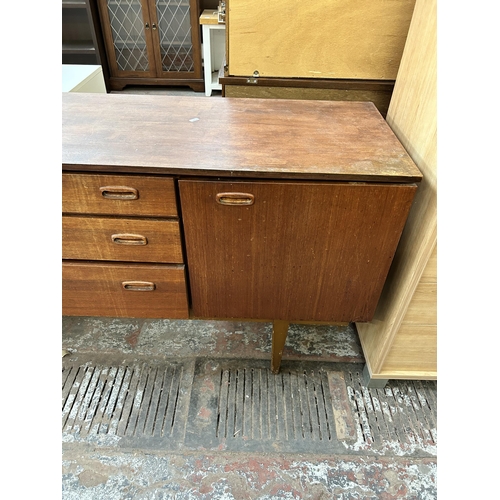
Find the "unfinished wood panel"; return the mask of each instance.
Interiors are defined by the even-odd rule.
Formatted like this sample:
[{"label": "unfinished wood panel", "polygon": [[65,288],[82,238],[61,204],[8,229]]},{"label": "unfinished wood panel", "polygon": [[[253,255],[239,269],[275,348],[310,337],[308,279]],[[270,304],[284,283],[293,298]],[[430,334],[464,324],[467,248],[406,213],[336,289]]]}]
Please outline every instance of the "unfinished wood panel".
[{"label": "unfinished wood panel", "polygon": [[[387,375],[386,358],[395,342],[401,343],[399,330],[424,270],[436,247],[437,235],[437,175],[436,138],[437,134],[436,111],[436,0],[417,0],[413,17],[387,117],[387,121],[421,170],[424,176],[416,196],[373,321],[367,324],[357,325],[368,366],[373,376],[383,372]],[[414,351],[414,355],[424,363],[428,352],[434,352],[434,346],[429,345],[418,354]],[[412,341],[409,335],[402,337],[410,341],[409,348]],[[418,327],[413,335],[418,338]],[[404,363],[398,369],[405,371]],[[430,336],[428,342],[434,342]],[[392,367],[396,370],[394,362]]]},{"label": "unfinished wood panel", "polygon": [[63,98],[63,170],[91,169],[97,171],[116,171],[219,176],[235,175],[240,177],[305,178],[358,181],[405,182],[420,181],[420,172],[373,104],[368,102],[305,101],[282,99],[201,99],[186,97],[166,96],[64,93]]},{"label": "unfinished wood panel", "polygon": [[[173,179],[149,176],[105,175],[78,173],[62,173],[62,213],[85,213],[90,214],[171,217],[177,216],[177,211],[175,190]],[[96,133],[96,129],[87,131],[90,136]],[[109,133],[114,134],[113,128]],[[74,118],[78,120],[78,115]]]},{"label": "unfinished wood panel", "polygon": [[395,79],[397,74],[414,6],[415,0],[316,0],[305,2],[298,0],[277,0],[263,4],[260,0],[231,0],[228,4],[228,75],[251,76],[256,70],[263,77]]},{"label": "unfinished wood panel", "polygon": [[388,378],[416,378],[433,379],[437,378],[437,330],[436,325],[420,325],[416,329],[414,325],[402,323],[397,335],[386,357],[383,368],[379,374]]},{"label": "unfinished wood panel", "polygon": [[[241,183],[179,180],[190,282],[193,314],[199,317],[278,319],[286,320],[347,321],[371,319],[417,186],[380,184],[251,182]],[[242,199],[252,199],[252,204],[225,205],[216,202],[219,193],[238,193]]]},{"label": "unfinished wood panel", "polygon": [[104,260],[146,262],[183,263],[179,222],[172,220],[155,220],[120,218],[112,218],[67,216],[62,219],[62,259]]},{"label": "unfinished wood panel", "polygon": [[225,85],[225,97],[253,98],[272,99],[293,99],[316,100],[347,101],[366,101],[373,102],[381,114],[386,116],[392,93],[391,91],[350,90],[338,89],[322,89],[294,87],[273,87],[245,85]]},{"label": "unfinished wood panel", "polygon": [[188,318],[188,306],[184,266],[154,265],[74,262],[64,261],[62,269],[62,315],[150,318]]}]

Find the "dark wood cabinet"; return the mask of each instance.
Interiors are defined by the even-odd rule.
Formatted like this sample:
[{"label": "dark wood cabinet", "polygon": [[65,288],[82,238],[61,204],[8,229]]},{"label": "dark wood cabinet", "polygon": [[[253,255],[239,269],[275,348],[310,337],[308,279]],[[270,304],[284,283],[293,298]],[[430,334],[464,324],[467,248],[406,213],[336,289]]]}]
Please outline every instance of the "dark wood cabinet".
[{"label": "dark wood cabinet", "polygon": [[422,175],[372,103],[244,99],[209,100],[194,97],[63,94],[63,314],[138,317],[268,320],[273,322],[272,371],[278,370],[289,321],[342,323],[371,320]]},{"label": "dark wood cabinet", "polygon": [[121,90],[127,85],[187,85],[197,91],[204,91],[204,84],[202,70],[200,34],[198,19],[199,13],[199,0],[98,0],[98,5],[102,31],[105,43],[110,75],[110,89]]}]

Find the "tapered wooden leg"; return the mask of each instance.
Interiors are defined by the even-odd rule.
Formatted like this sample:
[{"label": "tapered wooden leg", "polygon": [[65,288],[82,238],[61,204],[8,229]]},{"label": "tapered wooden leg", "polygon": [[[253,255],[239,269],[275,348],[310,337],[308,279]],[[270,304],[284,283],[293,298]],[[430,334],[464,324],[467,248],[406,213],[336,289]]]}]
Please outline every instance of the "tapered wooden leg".
[{"label": "tapered wooden leg", "polygon": [[288,331],[289,326],[289,322],[281,320],[274,320],[273,325],[271,363],[271,371],[275,374],[279,373],[282,356],[283,351]]}]

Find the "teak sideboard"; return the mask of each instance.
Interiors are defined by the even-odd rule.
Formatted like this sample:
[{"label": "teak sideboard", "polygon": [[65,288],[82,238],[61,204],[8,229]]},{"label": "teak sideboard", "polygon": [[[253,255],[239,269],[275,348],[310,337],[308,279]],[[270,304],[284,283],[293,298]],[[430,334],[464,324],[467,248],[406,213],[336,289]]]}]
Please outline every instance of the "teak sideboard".
[{"label": "teak sideboard", "polygon": [[278,373],[289,322],[359,323],[371,321],[422,175],[372,102],[349,102],[243,99],[214,100],[195,97],[140,96],[99,94],[64,94],[62,104],[62,195],[63,315],[162,318],[238,319],[273,321],[271,370]]}]

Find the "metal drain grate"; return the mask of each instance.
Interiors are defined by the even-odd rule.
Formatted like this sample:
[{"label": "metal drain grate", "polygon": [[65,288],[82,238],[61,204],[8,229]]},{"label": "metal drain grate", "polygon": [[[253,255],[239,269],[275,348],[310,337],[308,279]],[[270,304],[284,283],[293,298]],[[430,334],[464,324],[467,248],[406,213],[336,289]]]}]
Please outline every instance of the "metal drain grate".
[{"label": "metal drain grate", "polygon": [[268,369],[250,368],[232,370],[228,369],[221,371],[219,387],[216,436],[223,438],[298,440],[330,441],[335,433],[333,412],[328,389],[328,379],[324,373],[311,371],[294,372],[286,371],[274,376]]},{"label": "metal drain grate", "polygon": [[260,360],[212,360],[197,361],[190,407],[190,425],[186,435],[185,446],[191,447],[202,445],[208,449],[239,451],[258,451],[332,453],[392,455],[436,456],[436,421],[435,382],[392,381],[384,390],[369,389],[363,384],[362,365],[350,363],[300,362],[284,361],[278,375],[271,373],[267,362]]},{"label": "metal drain grate", "polygon": [[98,357],[88,354],[89,358],[72,355],[64,358],[62,377],[62,428],[64,442],[88,442],[94,445],[144,449],[225,450],[230,451],[287,452],[391,455],[432,457],[436,455],[437,435],[436,383],[421,381],[392,381],[383,389],[367,389],[363,382],[362,364],[283,361],[280,374],[271,374],[267,360],[195,359],[170,361],[149,359],[145,361],[113,362],[104,355]]},{"label": "metal drain grate", "polygon": [[346,387],[358,433],[365,445],[369,446],[376,445],[381,446],[385,443],[400,443],[402,447],[417,447],[421,449],[431,449],[437,445],[437,383],[432,381],[390,381],[384,389],[367,389],[361,382],[362,376],[360,372],[348,371],[346,375]]},{"label": "metal drain grate", "polygon": [[123,366],[95,365],[87,363],[63,366],[62,379],[62,431],[67,434],[77,434],[82,437],[90,435],[114,435],[118,436],[166,438],[174,436],[177,426],[185,426],[184,415],[179,419],[179,413],[183,414],[187,410],[186,391],[182,389],[186,381],[185,367],[181,364],[171,363],[167,365],[157,366],[143,363],[135,365]]}]

